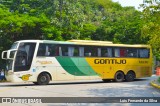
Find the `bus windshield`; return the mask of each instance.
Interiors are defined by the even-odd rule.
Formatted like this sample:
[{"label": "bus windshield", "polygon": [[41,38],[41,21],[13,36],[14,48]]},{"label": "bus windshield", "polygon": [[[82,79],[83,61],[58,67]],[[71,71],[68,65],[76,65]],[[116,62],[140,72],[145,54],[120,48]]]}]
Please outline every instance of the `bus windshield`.
[{"label": "bus windshield", "polygon": [[16,48],[17,50],[18,43],[16,42],[17,43],[13,43],[10,49],[11,50],[10,53],[9,59],[7,56],[7,52],[4,52],[3,56],[1,57],[4,57],[6,60],[6,70],[9,71],[7,70],[12,70],[13,63],[13,59],[16,53]]},{"label": "bus windshield", "polygon": [[24,42],[26,43],[20,43],[19,47],[18,48],[15,60],[14,69],[14,71],[25,71],[29,70],[31,65],[35,49],[36,43],[30,43]]},{"label": "bus windshield", "polygon": [[13,60],[11,59],[7,59],[6,63],[6,67],[7,71],[12,69],[13,64]]},{"label": "bus windshield", "polygon": [[17,49],[18,43],[16,42],[14,43],[13,44],[10,49]]}]

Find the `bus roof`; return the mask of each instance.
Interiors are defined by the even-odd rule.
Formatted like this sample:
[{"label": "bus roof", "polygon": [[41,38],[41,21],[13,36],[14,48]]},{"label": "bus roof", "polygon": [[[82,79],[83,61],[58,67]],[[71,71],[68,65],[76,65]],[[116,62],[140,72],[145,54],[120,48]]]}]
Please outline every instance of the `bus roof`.
[{"label": "bus roof", "polygon": [[113,44],[113,42],[109,41],[101,41],[89,40],[67,40],[70,42],[83,43],[95,43],[108,44]]},{"label": "bus roof", "polygon": [[145,47],[150,48],[150,46],[149,45],[139,44],[113,44],[113,42],[109,41],[101,41],[87,40],[75,40],[61,41],[46,40],[21,40],[16,42],[31,42],[46,43],[59,44],[63,44],[78,45],[84,45],[99,46],[103,46],[118,47],[139,47],[140,48]]}]

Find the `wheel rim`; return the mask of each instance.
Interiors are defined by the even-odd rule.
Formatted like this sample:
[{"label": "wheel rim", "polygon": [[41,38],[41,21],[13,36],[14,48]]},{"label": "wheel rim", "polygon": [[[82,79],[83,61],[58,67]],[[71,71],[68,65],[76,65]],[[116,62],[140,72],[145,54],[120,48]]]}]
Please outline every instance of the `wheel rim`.
[{"label": "wheel rim", "polygon": [[131,74],[129,74],[128,77],[129,79],[133,79],[133,75]]},{"label": "wheel rim", "polygon": [[117,76],[118,81],[119,80],[123,79],[123,77],[122,73],[119,73]]},{"label": "wheel rim", "polygon": [[127,74],[127,80],[129,81],[133,81],[135,77],[134,73],[130,72]]},{"label": "wheel rim", "polygon": [[121,72],[117,72],[115,78],[116,81],[118,82],[122,82],[124,79],[124,74]]},{"label": "wheel rim", "polygon": [[46,82],[47,78],[46,76],[42,76],[40,80],[42,82]]},{"label": "wheel rim", "polygon": [[37,81],[38,85],[45,85],[49,83],[50,79],[49,75],[45,73],[43,73],[39,75]]}]

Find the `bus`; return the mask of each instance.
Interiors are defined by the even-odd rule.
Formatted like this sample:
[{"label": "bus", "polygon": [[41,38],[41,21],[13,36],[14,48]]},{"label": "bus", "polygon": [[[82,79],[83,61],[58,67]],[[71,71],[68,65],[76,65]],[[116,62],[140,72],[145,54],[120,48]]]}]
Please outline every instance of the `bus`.
[{"label": "bus", "polygon": [[27,81],[35,83],[33,84],[44,85],[49,84],[50,81],[60,81],[83,80],[88,80],[99,79],[105,82],[109,80],[114,80],[118,82],[127,81],[132,81],[136,78],[149,77],[152,75],[152,51],[150,45],[143,45],[135,44],[131,45],[127,44],[115,44],[111,42],[107,41],[100,41],[78,40],[58,41],[46,40],[22,40],[14,42],[10,49],[2,52],[2,59],[6,59],[6,67],[5,76],[8,81],[15,82],[22,82]]}]

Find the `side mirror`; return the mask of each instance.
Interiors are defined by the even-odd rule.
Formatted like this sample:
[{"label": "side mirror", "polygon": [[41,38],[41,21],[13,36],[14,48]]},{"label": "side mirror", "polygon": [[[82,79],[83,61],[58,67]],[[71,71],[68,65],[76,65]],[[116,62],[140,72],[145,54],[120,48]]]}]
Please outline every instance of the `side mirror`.
[{"label": "side mirror", "polygon": [[3,51],[2,54],[2,59],[7,59],[7,51]]},{"label": "side mirror", "polygon": [[13,49],[11,50],[7,50],[2,52],[2,59],[14,59],[15,55],[15,54],[17,50]]},{"label": "side mirror", "polygon": [[14,59],[15,55],[15,54],[17,50],[8,50],[7,57],[7,59]]}]

